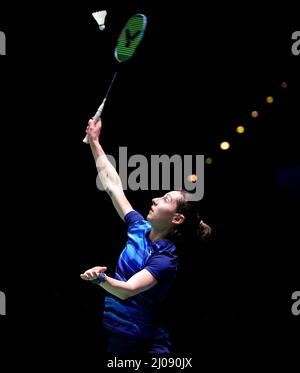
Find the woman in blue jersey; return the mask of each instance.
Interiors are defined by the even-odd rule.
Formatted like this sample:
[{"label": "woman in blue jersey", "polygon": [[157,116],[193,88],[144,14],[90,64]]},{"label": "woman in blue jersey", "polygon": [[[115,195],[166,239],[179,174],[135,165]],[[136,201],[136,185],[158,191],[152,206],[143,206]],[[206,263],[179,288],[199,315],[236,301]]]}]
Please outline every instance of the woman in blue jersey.
[{"label": "woman in blue jersey", "polygon": [[153,199],[152,204],[146,220],[132,208],[124,193],[120,177],[106,156],[99,142],[99,138],[102,126],[101,119],[97,122],[90,120],[86,131],[102,185],[109,194],[118,213],[127,225],[128,235],[127,243],[118,260],[114,277],[105,275],[106,267],[98,266],[90,269],[81,274],[82,279],[98,284],[108,293],[105,298],[103,321],[105,327],[110,333],[108,352],[121,353],[139,352],[148,353],[170,353],[170,340],[168,332],[160,325],[160,307],[167,293],[175,278],[178,264],[178,258],[176,248],[187,236],[197,235],[203,238],[211,234],[211,228],[200,219],[193,202],[189,201],[189,193],[182,191],[172,191],[167,193],[162,197]]}]

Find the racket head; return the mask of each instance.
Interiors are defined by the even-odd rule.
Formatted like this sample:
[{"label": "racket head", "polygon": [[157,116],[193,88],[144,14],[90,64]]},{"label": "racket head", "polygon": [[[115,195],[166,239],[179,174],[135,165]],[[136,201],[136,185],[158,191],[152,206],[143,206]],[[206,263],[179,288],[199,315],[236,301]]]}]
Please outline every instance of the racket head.
[{"label": "racket head", "polygon": [[147,17],[142,14],[138,13],[129,18],[129,19],[124,27],[121,32],[118,38],[116,47],[115,48],[114,55],[117,61],[121,63],[126,61],[132,57],[141,41],[143,38],[144,34],[147,24]]}]

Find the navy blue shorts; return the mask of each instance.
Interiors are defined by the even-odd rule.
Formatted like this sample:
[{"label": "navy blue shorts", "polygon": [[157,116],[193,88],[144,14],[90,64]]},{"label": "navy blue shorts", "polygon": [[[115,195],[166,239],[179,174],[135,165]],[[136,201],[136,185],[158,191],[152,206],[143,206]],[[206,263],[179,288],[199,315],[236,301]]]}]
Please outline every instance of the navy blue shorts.
[{"label": "navy blue shorts", "polygon": [[111,333],[108,340],[107,352],[112,353],[125,353],[123,354],[132,353],[155,353],[170,353],[171,344],[170,337],[168,333],[161,328],[154,338],[145,340],[135,339],[134,337]]}]

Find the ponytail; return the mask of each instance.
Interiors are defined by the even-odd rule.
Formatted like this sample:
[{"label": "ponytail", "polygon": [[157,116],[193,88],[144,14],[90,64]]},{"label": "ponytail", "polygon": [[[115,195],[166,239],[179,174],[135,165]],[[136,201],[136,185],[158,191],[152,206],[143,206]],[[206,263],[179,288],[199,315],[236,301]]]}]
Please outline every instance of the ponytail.
[{"label": "ponytail", "polygon": [[199,223],[198,232],[198,236],[200,240],[204,240],[208,238],[211,234],[212,232],[212,228],[207,224],[203,222],[203,220],[202,219]]}]

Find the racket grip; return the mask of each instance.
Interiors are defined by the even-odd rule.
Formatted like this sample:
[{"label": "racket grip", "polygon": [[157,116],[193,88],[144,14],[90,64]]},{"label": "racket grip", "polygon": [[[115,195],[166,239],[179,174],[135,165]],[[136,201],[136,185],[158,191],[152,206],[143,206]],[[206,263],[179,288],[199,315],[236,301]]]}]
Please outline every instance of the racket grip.
[{"label": "racket grip", "polygon": [[86,135],[84,139],[83,138],[83,142],[86,144],[90,144],[89,143],[88,135]]},{"label": "racket grip", "polygon": [[[96,113],[93,118],[96,122],[100,119],[103,109],[105,104],[106,98],[104,98]],[[89,141],[88,136],[87,134],[83,140],[84,143],[89,144]]]},{"label": "racket grip", "polygon": [[106,98],[104,98],[96,113],[93,118],[96,122],[98,121],[101,116],[106,100]]}]

